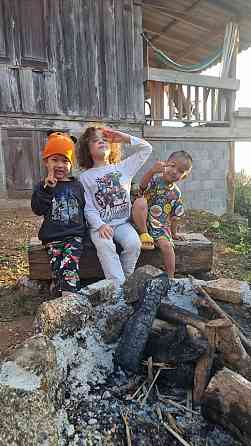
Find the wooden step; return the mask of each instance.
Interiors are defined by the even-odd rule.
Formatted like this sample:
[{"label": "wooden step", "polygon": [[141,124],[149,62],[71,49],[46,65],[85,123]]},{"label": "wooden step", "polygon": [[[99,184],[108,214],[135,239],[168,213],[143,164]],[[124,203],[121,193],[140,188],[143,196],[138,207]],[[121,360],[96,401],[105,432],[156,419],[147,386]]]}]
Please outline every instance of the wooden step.
[{"label": "wooden step", "polygon": [[[207,239],[201,233],[191,233],[185,235],[185,241],[175,241],[176,265],[176,273],[190,273],[207,272],[211,270],[213,258],[213,247],[212,242]],[[32,238],[28,245],[28,252],[29,270],[30,278],[36,280],[47,280],[51,278],[51,272],[48,257],[45,249],[38,238]],[[103,272],[96,254],[96,251],[90,240],[84,241],[84,251],[81,257],[80,264],[80,277],[83,279],[95,279],[103,278]],[[159,268],[163,268],[163,263],[160,251],[157,247],[154,251],[142,251],[138,262],[137,266],[141,266],[149,264]]]}]

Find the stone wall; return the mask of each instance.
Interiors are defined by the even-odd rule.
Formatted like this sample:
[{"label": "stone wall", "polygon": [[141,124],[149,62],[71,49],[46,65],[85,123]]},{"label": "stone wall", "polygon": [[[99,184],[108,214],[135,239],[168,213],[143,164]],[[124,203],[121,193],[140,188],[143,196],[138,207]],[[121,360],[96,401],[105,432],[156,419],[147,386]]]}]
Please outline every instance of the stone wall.
[{"label": "stone wall", "polygon": [[226,176],[228,168],[228,158],[229,154],[227,142],[182,142],[168,141],[164,142],[156,141],[149,141],[153,146],[153,153],[150,159],[138,174],[137,179],[140,179],[146,170],[151,167],[154,161],[158,159],[165,160],[173,151],[180,150],[185,150],[189,152],[193,159],[193,169],[189,178],[180,184],[183,195],[186,208],[201,209],[207,210],[218,215],[220,215],[226,212],[227,196],[227,191]]}]

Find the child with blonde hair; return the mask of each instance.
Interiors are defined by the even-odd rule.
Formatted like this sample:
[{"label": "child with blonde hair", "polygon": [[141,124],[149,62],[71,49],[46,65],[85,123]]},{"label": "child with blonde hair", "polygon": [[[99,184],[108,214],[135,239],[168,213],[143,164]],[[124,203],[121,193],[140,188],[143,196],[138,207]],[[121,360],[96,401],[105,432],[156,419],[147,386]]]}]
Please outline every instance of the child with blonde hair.
[{"label": "child with blonde hair", "polygon": [[[91,239],[97,250],[97,254],[106,278],[112,279],[117,287],[123,284],[125,280],[134,270],[140,253],[141,245],[139,237],[136,231],[130,223],[131,211],[130,191],[132,179],[151,154],[152,148],[150,144],[143,140],[113,129],[89,127],[79,139],[79,163],[81,167],[86,169],[80,176],[80,180],[84,187],[86,201],[85,214],[90,230]],[[122,161],[120,161],[121,150],[120,143],[130,144],[137,149],[135,153]],[[122,248],[120,257],[117,252],[115,242],[119,243]]]}]

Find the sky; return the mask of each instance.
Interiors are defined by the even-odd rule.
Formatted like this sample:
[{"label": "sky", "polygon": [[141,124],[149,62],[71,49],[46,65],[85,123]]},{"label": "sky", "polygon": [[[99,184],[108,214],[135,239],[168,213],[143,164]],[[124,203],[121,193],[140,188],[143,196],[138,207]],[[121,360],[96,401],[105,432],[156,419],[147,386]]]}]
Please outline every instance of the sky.
[{"label": "sky", "polygon": [[[240,107],[251,107],[251,48],[247,49],[249,50],[244,51],[238,55],[237,64],[237,77],[240,81],[240,89],[237,93],[236,104],[236,110]],[[236,142],[235,159],[235,168],[237,172],[244,170],[251,175],[251,141],[249,142]],[[207,73],[213,75],[219,75],[219,66],[217,66],[208,71],[207,69]]]},{"label": "sky", "polygon": [[[237,94],[237,100],[236,107],[251,107],[251,78],[250,73],[251,63],[251,47],[248,50],[238,55],[237,68],[237,78],[240,79],[240,89]],[[236,142],[236,161],[235,163],[236,171],[239,171],[243,169],[249,174],[251,174],[251,141],[249,142]]]}]

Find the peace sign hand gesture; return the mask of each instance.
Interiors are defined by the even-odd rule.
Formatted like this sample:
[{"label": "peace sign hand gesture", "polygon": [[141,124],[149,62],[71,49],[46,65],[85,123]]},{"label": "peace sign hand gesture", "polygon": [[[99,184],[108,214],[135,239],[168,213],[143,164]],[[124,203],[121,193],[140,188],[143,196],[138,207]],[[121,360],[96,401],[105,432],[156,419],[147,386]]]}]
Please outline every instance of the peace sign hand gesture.
[{"label": "peace sign hand gesture", "polygon": [[50,165],[48,163],[48,173],[46,178],[45,179],[45,187],[48,186],[54,188],[56,186],[57,182],[57,180],[54,175],[54,168]]}]

